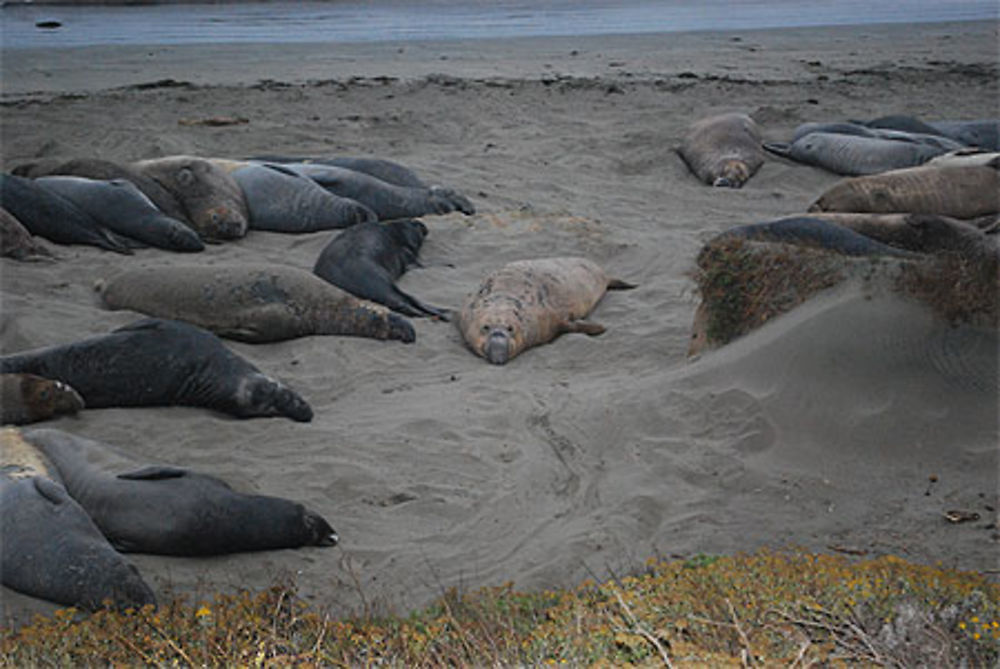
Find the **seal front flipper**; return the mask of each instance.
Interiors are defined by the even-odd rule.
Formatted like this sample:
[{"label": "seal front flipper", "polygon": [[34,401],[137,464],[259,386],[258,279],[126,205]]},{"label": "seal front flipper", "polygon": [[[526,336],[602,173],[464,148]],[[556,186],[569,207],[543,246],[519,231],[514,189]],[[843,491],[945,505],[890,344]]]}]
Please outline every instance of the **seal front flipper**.
[{"label": "seal front flipper", "polygon": [[787,143],[771,142],[764,142],[762,145],[765,150],[780,156],[791,159],[791,145]]},{"label": "seal front flipper", "polygon": [[606,331],[605,327],[596,323],[584,321],[569,321],[560,324],[559,329],[560,333],[581,333],[590,336],[596,336],[602,334]]},{"label": "seal front flipper", "polygon": [[606,288],[608,290],[630,290],[638,287],[638,284],[633,284],[616,278],[612,278],[608,280]]},{"label": "seal front flipper", "polygon": [[57,506],[67,503],[71,499],[64,487],[47,478],[37,476],[32,479],[35,488],[40,495],[48,501]]},{"label": "seal front flipper", "polygon": [[129,480],[160,480],[183,477],[189,472],[185,469],[167,466],[154,466],[146,467],[130,472],[117,475],[117,478]]}]

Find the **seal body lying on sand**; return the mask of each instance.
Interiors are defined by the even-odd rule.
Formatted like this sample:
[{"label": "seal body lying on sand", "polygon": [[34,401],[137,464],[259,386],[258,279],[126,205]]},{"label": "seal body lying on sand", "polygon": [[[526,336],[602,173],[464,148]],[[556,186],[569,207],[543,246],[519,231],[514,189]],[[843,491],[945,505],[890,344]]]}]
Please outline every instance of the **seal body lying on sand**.
[{"label": "seal body lying on sand", "polygon": [[700,120],[690,127],[678,152],[695,175],[702,181],[714,186],[740,188],[763,164],[765,157],[757,124],[748,115],[740,113],[728,113]]},{"label": "seal body lying on sand", "polygon": [[16,430],[4,430],[0,437],[0,452],[3,471],[0,475],[0,575],[3,585],[25,594],[63,605],[98,610],[107,601],[117,608],[138,607],[155,603],[155,596],[136,569],[111,546],[81,506],[70,497],[62,485],[52,480],[43,462]]},{"label": "seal body lying on sand", "polygon": [[142,175],[151,178],[175,197],[184,209],[187,220],[203,240],[210,241],[237,239],[245,236],[248,226],[248,211],[242,191],[234,179],[222,169],[201,158],[180,155],[140,161],[131,163],[130,167]]},{"label": "seal body lying on sand", "polygon": [[243,192],[249,212],[249,226],[254,229],[296,233],[349,227],[363,221],[376,220],[376,214],[363,205],[353,200],[334,195],[311,179],[279,165],[217,159],[212,159],[213,163],[226,171],[235,179]]},{"label": "seal body lying on sand", "polygon": [[388,183],[400,186],[425,189],[431,187],[416,175],[413,170],[399,163],[389,160],[371,157],[299,157],[276,155],[269,155],[251,158],[250,160],[275,163],[311,163],[345,168],[364,173]]},{"label": "seal body lying on sand", "polygon": [[341,167],[311,163],[285,163],[284,167],[309,178],[336,195],[354,200],[368,207],[382,220],[417,217],[429,214],[444,214],[456,211],[471,215],[476,211],[467,198],[452,189],[435,186],[428,188],[405,187],[390,183],[361,172]]},{"label": "seal body lying on sand", "polygon": [[939,121],[931,122],[930,125],[940,132],[968,146],[972,146],[991,151],[1000,151],[1000,119],[978,119],[980,120],[956,121]]},{"label": "seal body lying on sand", "polygon": [[202,251],[204,245],[197,233],[188,225],[165,214],[131,182],[124,179],[98,180],[73,176],[50,176],[37,179],[35,183],[67,199],[94,218],[101,225],[120,234],[146,244],[168,250],[184,252]]},{"label": "seal body lying on sand", "polygon": [[23,424],[45,420],[59,414],[76,412],[84,408],[84,401],[74,389],[61,381],[48,379],[32,374],[18,374],[0,374],[0,412],[3,424]]},{"label": "seal body lying on sand", "polygon": [[879,173],[890,170],[921,165],[936,156],[944,153],[945,149],[932,147],[926,144],[836,133],[812,132],[789,144],[769,142],[763,144],[765,149],[775,154],[803,163],[823,168],[838,174],[854,176]]},{"label": "seal body lying on sand", "polygon": [[808,122],[798,125],[793,134],[793,144],[806,135],[819,132],[840,134],[871,138],[888,139],[924,145],[946,151],[963,149],[965,145],[942,135],[936,134],[927,134],[879,128],[870,128],[859,123],[843,122],[822,123]]},{"label": "seal body lying on sand", "polygon": [[598,324],[580,321],[592,311],[607,289],[627,289],[635,286],[616,279],[609,279],[600,267],[587,259],[575,257],[510,262],[486,277],[477,292],[468,297],[459,313],[457,325],[467,345],[477,354],[496,364],[504,364],[527,348],[550,342],[564,332],[580,332],[590,335],[602,334],[606,328]]},{"label": "seal body lying on sand", "polygon": [[915,257],[915,254],[904,251],[875,240],[834,222],[806,216],[784,218],[775,221],[739,226],[727,230],[718,235],[717,239],[736,238],[811,246],[852,256],[883,255],[901,257]]},{"label": "seal body lying on sand", "polygon": [[940,167],[973,166],[989,166],[1000,168],[1000,152],[992,151],[984,151],[977,149],[965,149],[945,153],[934,158],[928,162],[928,165]]},{"label": "seal body lying on sand", "polygon": [[414,218],[386,222],[370,222],[357,225],[335,236],[322,251],[314,266],[313,274],[359,297],[383,304],[396,311],[411,316],[435,316],[447,320],[447,311],[427,305],[400,290],[394,283],[410,265],[419,265],[417,257],[427,231],[427,226]]},{"label": "seal body lying on sand", "polygon": [[0,174],[0,205],[15,217],[31,233],[61,244],[85,244],[125,254],[131,253],[130,249],[121,241],[100,225],[88,214],[64,198],[43,188],[32,180],[10,174]]},{"label": "seal body lying on sand", "polygon": [[971,223],[963,220],[934,214],[885,214],[863,213],[815,212],[808,217],[835,223],[875,240],[898,248],[921,253],[955,252],[964,255],[977,255],[995,245],[995,240]]},{"label": "seal body lying on sand", "polygon": [[382,306],[357,298],[302,269],[279,265],[252,267],[242,265],[226,266],[169,266],[131,270],[97,285],[104,305],[111,309],[130,309],[154,316],[179,320],[203,327],[223,337],[255,343],[276,341],[311,335],[351,335],[382,339],[415,340],[415,332],[410,322]]},{"label": "seal body lying on sand", "polygon": [[0,357],[0,372],[30,373],[62,381],[77,390],[89,408],[180,405],[206,407],[240,417],[285,416],[300,421],[311,421],[312,409],[296,392],[260,372],[254,365],[226,348],[214,334],[188,324],[160,319],[144,319],[101,335],[66,344]]},{"label": "seal body lying on sand", "polygon": [[22,261],[45,260],[51,260],[55,258],[46,246],[34,238],[24,225],[5,209],[0,206],[0,255]]},{"label": "seal body lying on sand", "polygon": [[141,464],[109,445],[53,429],[35,429],[24,433],[25,439],[39,449],[51,463],[68,492],[87,512],[107,539],[120,551],[193,556],[309,546],[334,546],[339,538],[331,526],[319,515],[290,500],[238,492],[218,478],[178,467]]},{"label": "seal body lying on sand", "polygon": [[992,166],[949,167],[921,166],[885,172],[881,174],[844,179],[825,192],[810,206],[809,211],[861,212],[886,213],[929,213],[967,219],[994,213],[1000,210],[1000,173]]}]

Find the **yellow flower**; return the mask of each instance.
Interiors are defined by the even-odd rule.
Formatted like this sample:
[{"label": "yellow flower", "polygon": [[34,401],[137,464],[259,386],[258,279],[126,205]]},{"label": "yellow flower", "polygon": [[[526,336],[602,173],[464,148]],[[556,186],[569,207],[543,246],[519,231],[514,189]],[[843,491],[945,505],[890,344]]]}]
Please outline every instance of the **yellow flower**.
[{"label": "yellow flower", "polygon": [[967,626],[965,622],[959,622],[958,625],[959,629],[963,629],[962,630],[966,629]]},{"label": "yellow flower", "polygon": [[196,611],[196,617],[203,617],[212,615],[210,610],[207,606],[203,606]]}]

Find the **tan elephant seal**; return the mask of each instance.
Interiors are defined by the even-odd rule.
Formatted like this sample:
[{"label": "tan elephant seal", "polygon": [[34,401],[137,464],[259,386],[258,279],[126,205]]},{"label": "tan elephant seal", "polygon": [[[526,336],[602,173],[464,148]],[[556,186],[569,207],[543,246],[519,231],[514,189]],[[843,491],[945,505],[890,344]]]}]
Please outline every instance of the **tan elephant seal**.
[{"label": "tan elephant seal", "polygon": [[152,316],[183,321],[209,330],[220,336],[253,343],[270,342],[311,335],[351,335],[381,339],[415,340],[415,331],[409,321],[383,306],[357,298],[305,270],[289,266],[190,266],[169,265],[130,270],[95,285],[105,306],[111,309],[129,309]]},{"label": "tan elephant seal", "polygon": [[179,155],[134,162],[130,166],[134,171],[153,180],[177,199],[186,214],[186,219],[205,241],[214,241],[237,239],[245,236],[248,228],[248,208],[241,188],[231,175],[221,168],[204,159],[192,156]]},{"label": "tan elephant seal", "polygon": [[554,258],[511,262],[486,277],[477,292],[468,297],[459,313],[457,325],[467,345],[477,354],[494,364],[504,364],[527,348],[547,343],[566,332],[581,332],[592,336],[602,334],[605,329],[601,324],[579,321],[590,313],[608,289],[629,289],[635,286],[616,279],[609,279],[603,270],[590,260],[577,257]]},{"label": "tan elephant seal", "polygon": [[758,170],[765,160],[765,156],[758,127],[751,117],[742,113],[727,113],[700,120],[691,125],[678,152],[694,174],[702,181],[713,186],[739,188]]},{"label": "tan elephant seal", "polygon": [[917,167],[889,171],[880,174],[844,179],[826,191],[810,206],[809,211],[891,213],[914,213],[937,214],[963,219],[971,219],[1000,211],[1000,172],[993,166],[940,167],[926,165]]}]

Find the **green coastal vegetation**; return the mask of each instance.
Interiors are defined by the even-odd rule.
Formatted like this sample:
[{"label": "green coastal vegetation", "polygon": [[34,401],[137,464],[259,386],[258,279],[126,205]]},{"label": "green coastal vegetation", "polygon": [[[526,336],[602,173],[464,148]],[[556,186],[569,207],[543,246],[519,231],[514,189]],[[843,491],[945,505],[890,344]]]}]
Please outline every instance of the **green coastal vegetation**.
[{"label": "green coastal vegetation", "polygon": [[294,585],[276,585],[262,592],[221,595],[202,601],[177,600],[158,606],[120,612],[104,610],[85,617],[69,608],[0,635],[0,667],[128,666],[375,667],[506,666],[782,666],[995,667],[1000,660],[1000,587],[989,575],[911,563],[899,558],[820,554],[788,550],[667,561],[651,560],[637,573],[601,582],[587,581],[572,589],[521,593],[510,584],[462,592],[451,590],[425,609],[402,616],[368,610],[337,619],[298,598]]}]

